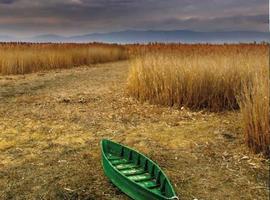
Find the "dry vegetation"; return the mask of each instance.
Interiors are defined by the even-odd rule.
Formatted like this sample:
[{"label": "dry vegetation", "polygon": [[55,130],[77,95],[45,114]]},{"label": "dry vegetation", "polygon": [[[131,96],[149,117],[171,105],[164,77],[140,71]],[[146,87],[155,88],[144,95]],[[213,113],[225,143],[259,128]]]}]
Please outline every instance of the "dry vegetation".
[{"label": "dry vegetation", "polygon": [[117,45],[97,44],[96,43],[92,44],[42,44],[16,43],[0,43],[0,74],[6,75],[9,74],[22,74],[52,69],[61,68],[68,68],[78,66],[121,60],[126,58],[125,51],[123,47]]},{"label": "dry vegetation", "polygon": [[239,102],[241,108],[243,133],[244,133],[248,146],[253,149],[257,153],[262,152],[266,155],[270,155],[269,147],[270,143],[270,131],[269,127],[270,123],[269,118],[270,120],[269,101],[269,79],[268,77],[269,71],[267,67],[266,70],[261,74],[255,74],[252,81],[247,85],[244,88],[241,98]]},{"label": "dry vegetation", "polygon": [[103,172],[100,160],[100,148],[99,143],[102,138],[108,138],[122,143],[140,151],[158,163],[170,178],[181,200],[201,199],[210,200],[221,200],[225,199],[242,200],[263,200],[268,198],[268,161],[248,151],[243,141],[240,126],[239,112],[229,112],[218,113],[202,111],[193,111],[143,103],[137,101],[124,95],[124,89],[128,72],[128,61],[100,64],[90,67],[81,67],[28,74],[24,75],[0,76],[0,200],[20,199],[86,200],[128,200],[128,198],[109,182]]},{"label": "dry vegetation", "polygon": [[[264,45],[133,45],[124,46],[97,44],[0,44],[0,68],[2,74],[44,71],[25,75],[4,75],[0,77],[0,199],[73,199],[124,200],[129,199],[110,183],[104,175],[100,160],[100,139],[107,138],[115,140],[140,151],[158,163],[170,178],[181,199],[233,199],[237,200],[268,199],[269,160],[248,150],[243,139],[243,131],[248,145],[257,152],[269,153],[269,92],[268,47]],[[91,65],[97,63],[125,59],[127,49],[133,59],[126,61]],[[128,93],[146,103],[142,103],[125,95],[126,80],[128,76]],[[58,70],[42,71],[55,68],[71,68]],[[91,67],[85,66],[74,68],[69,67],[90,64]]]},{"label": "dry vegetation", "polygon": [[138,46],[135,52],[135,58],[131,62],[132,67],[129,76],[127,89],[129,94],[142,101],[171,106],[186,107],[193,109],[208,109],[211,111],[219,111],[231,109],[237,109],[241,104],[241,111],[243,115],[243,127],[249,146],[257,152],[263,151],[268,156],[269,148],[269,99],[268,68],[269,62],[268,49],[267,45],[195,45],[161,45],[158,44],[150,46],[142,46],[140,51]]}]

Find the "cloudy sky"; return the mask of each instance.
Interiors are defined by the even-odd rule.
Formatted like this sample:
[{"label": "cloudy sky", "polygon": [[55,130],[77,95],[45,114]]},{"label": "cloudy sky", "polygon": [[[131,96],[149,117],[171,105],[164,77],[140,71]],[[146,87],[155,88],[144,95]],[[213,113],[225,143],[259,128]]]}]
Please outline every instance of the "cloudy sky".
[{"label": "cloudy sky", "polygon": [[162,30],[185,29],[199,31],[225,31],[238,30],[269,31],[268,24],[269,19],[268,12],[268,0],[0,0],[0,35],[29,36],[40,34],[56,34],[69,35],[99,32],[108,32],[134,29],[137,30]]}]

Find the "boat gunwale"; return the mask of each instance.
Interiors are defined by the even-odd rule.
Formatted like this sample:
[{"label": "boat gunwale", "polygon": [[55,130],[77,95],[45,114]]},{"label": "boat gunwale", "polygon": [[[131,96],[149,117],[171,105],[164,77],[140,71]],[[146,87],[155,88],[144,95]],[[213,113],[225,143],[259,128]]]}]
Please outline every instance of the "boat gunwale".
[{"label": "boat gunwale", "polygon": [[[134,149],[116,142],[106,139],[102,139],[100,143],[101,143],[102,154],[103,154],[106,160],[109,164],[114,170],[115,171],[122,177],[130,181],[144,190],[152,193],[159,196],[159,197],[163,198],[167,200],[179,200],[178,195],[177,197],[175,190],[174,192],[174,188],[171,183],[169,179],[162,169],[159,166],[159,165],[148,157],[146,156]],[[141,156],[145,158],[151,162],[153,162],[151,163],[157,167],[157,168],[163,175],[167,181],[170,188],[171,187],[172,189],[172,193],[173,191],[174,196],[170,197],[167,197],[163,195],[158,194],[153,192],[149,189],[146,188],[134,181],[130,179],[125,175],[123,174],[116,168],[114,166],[107,157],[106,153],[104,151],[103,146],[103,142],[104,142],[107,141],[124,147],[125,148],[130,149],[130,150],[135,152]]]}]

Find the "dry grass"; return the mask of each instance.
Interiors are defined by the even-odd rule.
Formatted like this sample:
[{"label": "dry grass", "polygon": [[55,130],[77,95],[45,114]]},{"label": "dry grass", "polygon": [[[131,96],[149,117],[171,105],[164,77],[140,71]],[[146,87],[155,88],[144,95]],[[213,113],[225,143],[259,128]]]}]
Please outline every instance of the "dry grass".
[{"label": "dry grass", "polygon": [[[249,146],[257,152],[261,152],[268,153],[269,143],[269,95],[268,72],[269,58],[267,45],[243,45],[164,45],[160,45],[144,46],[142,55],[136,49],[136,57],[131,62],[132,67],[129,74],[127,90],[129,94],[142,101],[148,101],[152,103],[171,106],[188,107],[192,109],[207,109],[213,111],[220,111],[234,109],[238,109],[240,104],[243,117],[243,127],[247,140]],[[241,99],[239,104],[238,98]],[[257,79],[253,78],[257,75]],[[245,97],[242,97],[243,92]]]},{"label": "dry grass", "polygon": [[195,46],[181,46],[170,51],[160,51],[158,52],[148,51],[142,55],[137,56],[132,62],[132,67],[128,81],[128,90],[130,94],[141,100],[148,100],[153,103],[172,106],[174,105],[181,106],[186,106],[193,109],[207,108],[213,111],[236,108],[238,108],[237,97],[243,86],[249,82],[257,69],[268,66],[265,46],[210,46]]},{"label": "dry grass", "polygon": [[95,44],[37,44],[15,43],[2,43],[0,46],[0,74],[6,75],[9,74],[22,74],[52,69],[61,68],[67,68],[98,63],[102,63],[107,62],[121,60],[126,58],[125,51],[123,47],[117,45]]},{"label": "dry grass", "polygon": [[248,146],[256,152],[262,152],[269,157],[270,153],[269,149],[270,143],[270,132],[269,127],[270,123],[269,118],[270,114],[269,105],[269,77],[268,79],[269,70],[265,70],[264,72],[255,74],[254,79],[250,84],[245,87],[243,94],[240,100],[241,113],[242,115],[243,130]]}]

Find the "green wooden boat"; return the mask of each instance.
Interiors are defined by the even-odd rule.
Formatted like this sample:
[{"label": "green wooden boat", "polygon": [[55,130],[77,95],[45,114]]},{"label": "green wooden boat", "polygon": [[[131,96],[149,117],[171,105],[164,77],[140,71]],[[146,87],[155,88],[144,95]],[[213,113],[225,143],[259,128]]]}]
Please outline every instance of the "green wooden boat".
[{"label": "green wooden boat", "polygon": [[167,177],[157,164],[145,156],[134,150],[120,144],[113,142],[109,140],[101,140],[102,156],[102,162],[105,174],[112,182],[115,185],[123,192],[135,200],[174,200],[178,199],[174,190],[168,178]]}]

